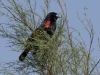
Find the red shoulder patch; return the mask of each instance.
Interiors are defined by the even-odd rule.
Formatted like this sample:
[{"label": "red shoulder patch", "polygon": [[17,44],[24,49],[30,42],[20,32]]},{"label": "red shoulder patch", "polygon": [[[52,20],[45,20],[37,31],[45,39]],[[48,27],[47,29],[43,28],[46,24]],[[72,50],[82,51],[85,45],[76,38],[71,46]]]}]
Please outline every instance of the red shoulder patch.
[{"label": "red shoulder patch", "polygon": [[44,26],[43,28],[48,28],[50,25],[50,21],[48,20]]}]

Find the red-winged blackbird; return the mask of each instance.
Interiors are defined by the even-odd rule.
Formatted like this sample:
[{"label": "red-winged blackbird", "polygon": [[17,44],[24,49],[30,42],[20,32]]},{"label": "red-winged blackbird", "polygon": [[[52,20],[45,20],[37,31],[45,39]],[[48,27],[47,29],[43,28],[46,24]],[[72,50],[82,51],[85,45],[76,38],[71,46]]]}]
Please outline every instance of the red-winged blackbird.
[{"label": "red-winged blackbird", "polygon": [[[42,23],[38,28],[36,28],[35,32],[39,32],[36,34],[39,35],[40,33],[46,32],[49,36],[52,37],[56,29],[56,20],[57,20],[57,18],[60,18],[57,16],[57,13],[54,12],[51,12],[46,17]],[[29,46],[27,45],[27,47],[25,48],[24,52],[19,56],[19,59],[20,61],[23,61],[27,55],[28,53],[31,50],[31,47],[33,47],[33,46]],[[28,42],[34,42],[34,38],[36,36],[33,32],[30,38],[28,38],[28,40],[27,40]],[[39,36],[40,39],[43,39],[43,37],[41,35]],[[46,37],[45,33],[43,36]],[[36,49],[35,47],[34,48]],[[34,54],[35,54],[35,51]],[[39,34],[38,33],[39,33]]]}]

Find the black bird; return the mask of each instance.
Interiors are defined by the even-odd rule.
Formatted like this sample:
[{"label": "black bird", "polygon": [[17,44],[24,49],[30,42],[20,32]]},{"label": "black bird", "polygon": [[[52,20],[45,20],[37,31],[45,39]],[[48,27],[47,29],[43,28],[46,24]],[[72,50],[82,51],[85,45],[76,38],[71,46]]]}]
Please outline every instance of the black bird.
[{"label": "black bird", "polygon": [[[31,35],[27,40],[29,42],[34,42],[34,38],[37,36],[39,36],[40,39],[44,39],[42,38],[47,36],[45,34],[45,36],[42,34],[46,32],[50,37],[52,37],[56,29],[56,22],[59,17],[58,18],[57,13],[53,12],[49,12],[51,13],[47,14],[46,18],[44,20],[38,28],[37,27],[35,31],[36,33],[37,34],[33,33]],[[22,61],[24,60],[28,53],[31,49],[33,46],[31,46],[27,44],[26,48],[25,48],[24,52],[21,52],[23,53],[19,56],[19,60]],[[43,37],[40,35],[41,33],[43,36]],[[35,46],[34,49],[36,49]],[[35,52],[34,53],[35,55]]]}]

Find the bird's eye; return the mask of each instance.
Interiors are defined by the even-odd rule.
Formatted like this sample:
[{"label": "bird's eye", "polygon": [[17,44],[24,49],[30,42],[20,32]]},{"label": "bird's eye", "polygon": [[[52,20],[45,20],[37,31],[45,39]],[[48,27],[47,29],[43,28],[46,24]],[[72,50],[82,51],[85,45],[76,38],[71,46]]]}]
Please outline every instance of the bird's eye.
[{"label": "bird's eye", "polygon": [[58,14],[53,14],[56,16]]}]

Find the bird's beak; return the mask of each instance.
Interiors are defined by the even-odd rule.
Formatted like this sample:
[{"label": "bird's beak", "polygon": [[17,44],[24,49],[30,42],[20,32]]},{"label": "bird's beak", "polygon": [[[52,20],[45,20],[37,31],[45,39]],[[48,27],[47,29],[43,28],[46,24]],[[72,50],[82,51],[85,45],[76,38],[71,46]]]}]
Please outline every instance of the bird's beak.
[{"label": "bird's beak", "polygon": [[58,18],[62,18],[59,16],[59,13],[57,13],[56,17]]}]

